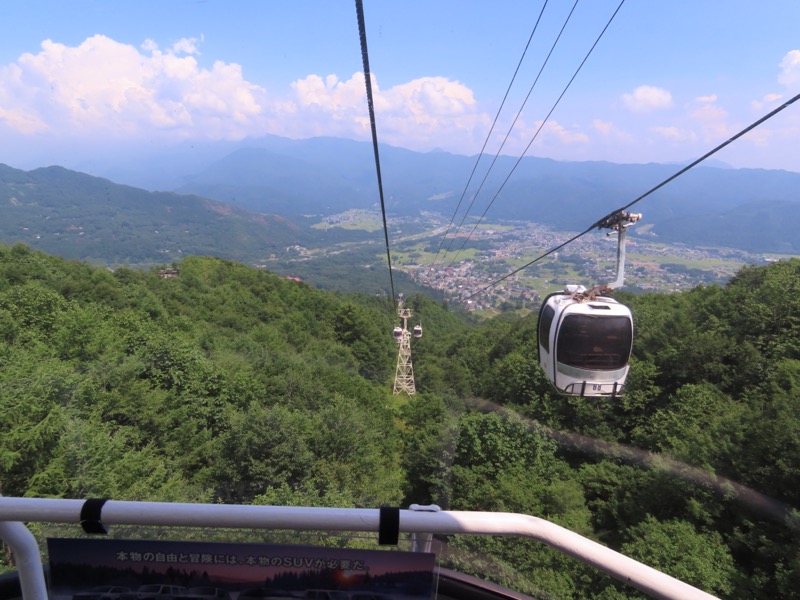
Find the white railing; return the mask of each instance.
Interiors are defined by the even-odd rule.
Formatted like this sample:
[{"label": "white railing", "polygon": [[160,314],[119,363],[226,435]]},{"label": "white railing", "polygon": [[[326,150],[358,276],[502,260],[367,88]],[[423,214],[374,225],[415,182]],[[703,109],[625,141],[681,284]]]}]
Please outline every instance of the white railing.
[{"label": "white railing", "polygon": [[[512,536],[533,538],[598,569],[656,598],[679,600],[712,599],[711,595],[573,532],[543,519],[523,514],[461,511],[442,511],[435,507],[412,505],[411,509],[399,511],[399,532],[423,534],[466,534]],[[102,506],[101,521],[104,526],[121,525],[261,529],[271,530],[381,532],[381,512],[377,509],[318,508],[117,501],[109,500]],[[39,549],[33,536],[22,523],[33,522],[79,524],[85,500],[0,497],[0,538],[12,549],[18,569],[24,600],[45,600],[47,595]]]}]

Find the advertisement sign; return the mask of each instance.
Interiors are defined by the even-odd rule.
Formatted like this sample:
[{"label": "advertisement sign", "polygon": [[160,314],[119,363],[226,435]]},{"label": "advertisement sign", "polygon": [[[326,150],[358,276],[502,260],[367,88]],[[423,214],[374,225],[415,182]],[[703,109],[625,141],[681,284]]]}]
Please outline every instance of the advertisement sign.
[{"label": "advertisement sign", "polygon": [[274,600],[428,600],[434,593],[434,555],[427,553],[266,544],[123,540],[99,538],[78,539],[48,538],[50,565],[50,598],[60,600],[222,599],[227,600],[266,598]]}]

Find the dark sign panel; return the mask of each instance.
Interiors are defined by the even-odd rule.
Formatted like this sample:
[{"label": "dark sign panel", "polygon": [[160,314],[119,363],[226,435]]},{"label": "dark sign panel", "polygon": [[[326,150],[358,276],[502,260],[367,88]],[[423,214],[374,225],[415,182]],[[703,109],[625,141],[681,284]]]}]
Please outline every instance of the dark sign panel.
[{"label": "dark sign panel", "polygon": [[233,600],[259,598],[275,600],[427,600],[434,595],[434,555],[427,553],[285,545],[96,539],[74,539],[54,538],[48,540],[51,598],[73,600],[218,599]]}]

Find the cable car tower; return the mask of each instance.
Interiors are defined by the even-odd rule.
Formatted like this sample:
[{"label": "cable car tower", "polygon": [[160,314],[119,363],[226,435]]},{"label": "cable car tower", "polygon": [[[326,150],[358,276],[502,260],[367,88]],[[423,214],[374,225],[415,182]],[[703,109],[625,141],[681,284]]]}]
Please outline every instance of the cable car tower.
[{"label": "cable car tower", "polygon": [[396,395],[404,392],[412,397],[416,393],[411,356],[411,337],[418,338],[422,337],[422,328],[419,324],[413,327],[412,333],[408,329],[408,320],[413,317],[411,309],[405,308],[400,304],[398,311],[398,316],[402,321],[402,327],[398,326],[394,328],[393,335],[398,344],[399,348],[393,392]]}]

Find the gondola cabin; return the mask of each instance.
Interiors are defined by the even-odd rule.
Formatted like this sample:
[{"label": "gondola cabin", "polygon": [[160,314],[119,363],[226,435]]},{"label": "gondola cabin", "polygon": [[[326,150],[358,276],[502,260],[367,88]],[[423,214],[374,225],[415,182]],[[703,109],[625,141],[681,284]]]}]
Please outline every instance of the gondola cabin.
[{"label": "gondola cabin", "polygon": [[400,327],[395,327],[393,331],[393,336],[395,340],[399,341],[402,339],[403,335],[403,329]]},{"label": "gondola cabin", "polygon": [[413,329],[413,334],[412,332],[413,337],[417,338],[421,338],[423,334],[422,326],[420,325],[416,325]]},{"label": "gondola cabin", "polygon": [[628,370],[633,338],[633,321],[630,309],[610,297],[600,296],[589,299],[580,298],[571,291],[561,291],[548,295],[540,310],[538,323],[539,351],[539,362],[545,374],[559,392],[566,395],[591,397],[606,396],[617,396],[623,393]]}]

